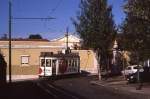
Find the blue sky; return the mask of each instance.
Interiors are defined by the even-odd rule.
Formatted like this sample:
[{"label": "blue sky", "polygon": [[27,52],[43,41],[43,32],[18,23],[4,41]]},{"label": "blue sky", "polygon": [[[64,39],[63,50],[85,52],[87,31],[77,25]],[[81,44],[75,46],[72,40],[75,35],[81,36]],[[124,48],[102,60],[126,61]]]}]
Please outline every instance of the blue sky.
[{"label": "blue sky", "polygon": [[[76,15],[79,10],[79,6],[80,0],[12,0],[13,16],[14,17],[47,17],[52,16],[50,17],[54,17],[57,19],[49,20],[13,20],[12,25],[12,37],[21,38],[25,38],[29,36],[31,34],[38,34],[42,35],[43,38],[50,39],[56,38],[61,36],[65,34],[64,33],[66,29],[66,27],[69,27],[69,31],[70,33],[74,33],[75,31],[74,27],[72,24],[71,18],[75,18]],[[4,33],[8,33],[8,0],[0,0],[0,35],[1,37]],[[108,3],[112,5],[113,7],[113,12],[115,23],[118,25],[122,22],[125,16],[122,10],[123,0],[108,0]]]}]

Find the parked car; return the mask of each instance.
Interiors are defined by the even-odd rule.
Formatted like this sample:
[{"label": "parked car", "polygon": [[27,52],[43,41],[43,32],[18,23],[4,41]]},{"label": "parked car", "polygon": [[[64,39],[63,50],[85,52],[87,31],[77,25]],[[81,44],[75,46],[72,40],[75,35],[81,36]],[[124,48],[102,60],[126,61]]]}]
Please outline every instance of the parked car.
[{"label": "parked car", "polygon": [[[132,65],[127,67],[126,66],[125,70],[121,71],[123,72],[121,73],[127,77],[129,75],[136,73],[138,69],[138,65]],[[143,72],[144,71],[142,66],[140,64],[139,66],[140,72]]]},{"label": "parked car", "polygon": [[126,76],[126,81],[127,79],[128,83],[136,83],[137,81],[137,71],[136,73],[130,74]]},{"label": "parked car", "polygon": [[[144,66],[143,71],[139,71],[139,77],[140,82],[150,82],[150,75],[149,77],[150,73],[150,67],[145,67]],[[135,72],[135,73],[127,75],[127,81],[130,83],[135,83],[139,80],[137,80],[138,74],[138,72]]]}]

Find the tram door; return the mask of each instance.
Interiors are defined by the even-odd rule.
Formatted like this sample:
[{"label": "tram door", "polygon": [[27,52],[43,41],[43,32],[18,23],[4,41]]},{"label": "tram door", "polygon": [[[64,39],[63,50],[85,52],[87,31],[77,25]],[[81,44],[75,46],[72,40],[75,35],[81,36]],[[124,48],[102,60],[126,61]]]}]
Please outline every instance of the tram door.
[{"label": "tram door", "polygon": [[52,75],[56,75],[56,64],[57,60],[56,59],[52,59]]},{"label": "tram door", "polygon": [[51,76],[52,74],[52,70],[51,59],[46,59],[45,62],[46,60],[45,71],[45,76]]},{"label": "tram door", "polygon": [[51,76],[52,74],[52,68],[51,63],[51,59],[47,59],[43,58],[45,59],[41,59],[41,65],[39,71],[39,75],[42,76]]}]

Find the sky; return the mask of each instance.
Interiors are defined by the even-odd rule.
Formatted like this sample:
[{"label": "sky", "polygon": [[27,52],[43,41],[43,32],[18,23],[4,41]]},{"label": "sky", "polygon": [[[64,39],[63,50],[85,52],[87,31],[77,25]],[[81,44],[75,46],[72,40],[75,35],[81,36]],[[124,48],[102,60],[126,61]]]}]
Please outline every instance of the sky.
[{"label": "sky", "polygon": [[[77,12],[80,10],[79,7],[80,0],[12,0],[12,17],[17,18],[21,18],[28,17],[33,18],[33,17],[37,18],[41,17],[40,18],[52,17],[56,19],[46,20],[17,20],[13,19],[12,22],[12,37],[15,38],[26,38],[31,34],[40,34],[43,38],[48,39],[52,39],[63,36],[65,34],[67,26],[68,28],[69,26],[69,33],[71,34],[75,33],[75,29],[72,23],[71,18],[76,18]],[[8,33],[8,0],[0,0],[0,38],[4,34]],[[120,25],[123,20],[125,16],[123,12],[122,6],[123,4],[123,0],[108,0],[108,4],[111,5],[112,5],[113,9],[112,11],[116,25]]]}]

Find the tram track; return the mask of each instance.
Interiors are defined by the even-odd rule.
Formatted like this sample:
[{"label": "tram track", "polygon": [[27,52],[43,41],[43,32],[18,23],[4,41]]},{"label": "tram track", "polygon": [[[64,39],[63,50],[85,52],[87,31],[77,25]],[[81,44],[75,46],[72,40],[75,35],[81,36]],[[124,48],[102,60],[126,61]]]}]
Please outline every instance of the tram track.
[{"label": "tram track", "polygon": [[59,87],[49,83],[42,81],[36,83],[38,87],[45,91],[47,93],[51,96],[52,96],[53,99],[68,99],[66,98],[70,99],[85,99],[83,97],[81,98],[81,96],[79,96],[70,92],[67,91],[61,88],[59,88]]}]

